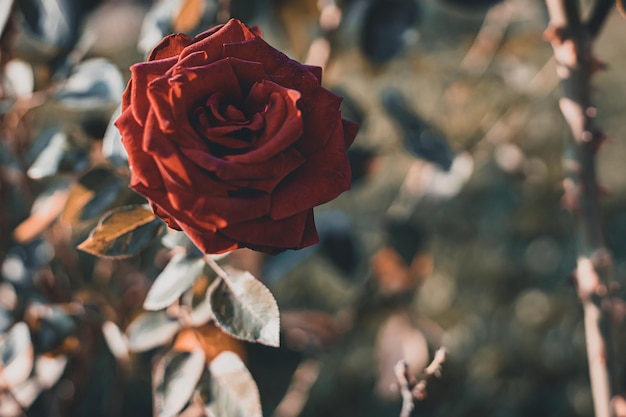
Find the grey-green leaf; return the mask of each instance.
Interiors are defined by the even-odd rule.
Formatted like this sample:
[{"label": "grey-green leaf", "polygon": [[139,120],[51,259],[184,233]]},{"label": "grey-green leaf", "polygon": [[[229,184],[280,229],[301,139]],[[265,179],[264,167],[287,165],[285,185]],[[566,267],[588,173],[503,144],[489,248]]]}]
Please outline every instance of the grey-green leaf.
[{"label": "grey-green leaf", "polygon": [[158,310],[166,308],[183,294],[193,283],[202,272],[205,265],[203,258],[191,257],[183,253],[175,255],[155,280],[147,295],[143,305],[144,309],[149,310]]},{"label": "grey-green leaf", "polygon": [[154,389],[154,399],[156,415],[160,417],[174,417],[183,409],[191,397],[205,369],[205,356],[202,349],[197,349],[191,352],[182,352],[170,351],[155,365],[153,377]]},{"label": "grey-green leaf", "polygon": [[218,325],[228,333],[238,338],[271,346],[278,347],[279,343],[280,323],[278,306],[270,291],[248,271],[238,271],[230,270],[226,280],[222,280],[214,289],[211,294],[211,305]]},{"label": "grey-green leaf", "polygon": [[[243,362],[234,352],[224,351],[209,364],[210,378],[209,395],[205,395],[207,414],[222,417],[262,417],[262,411],[258,389],[255,382]],[[205,389],[208,387],[199,387]]]},{"label": "grey-green leaf", "polygon": [[128,163],[128,155],[122,143],[122,138],[120,133],[114,123],[121,114],[121,105],[114,111],[103,137],[102,152],[105,157],[113,164],[117,166],[126,166]]},{"label": "grey-green leaf", "polygon": [[39,179],[51,176],[56,174],[66,154],[69,150],[68,138],[66,133],[58,130],[49,130],[44,133],[51,136],[46,136],[47,142],[44,148],[40,150],[36,158],[28,170],[27,175],[32,179]]},{"label": "grey-green leaf", "polygon": [[116,66],[105,58],[92,58],[84,61],[75,67],[73,72],[56,93],[56,99],[65,107],[69,109],[83,112],[84,111],[104,109],[109,109],[113,110],[119,104],[121,96],[125,86],[122,74]]},{"label": "grey-green leaf", "polygon": [[164,311],[159,311],[155,312],[146,312],[136,317],[126,330],[126,335],[128,342],[128,350],[134,352],[139,352],[148,350],[165,344],[171,340],[180,328],[179,322],[168,317]]},{"label": "grey-green leaf", "polygon": [[34,352],[29,329],[25,322],[18,322],[0,339],[0,357],[2,365],[2,379],[10,386],[15,386],[25,381],[31,372],[34,360]]}]

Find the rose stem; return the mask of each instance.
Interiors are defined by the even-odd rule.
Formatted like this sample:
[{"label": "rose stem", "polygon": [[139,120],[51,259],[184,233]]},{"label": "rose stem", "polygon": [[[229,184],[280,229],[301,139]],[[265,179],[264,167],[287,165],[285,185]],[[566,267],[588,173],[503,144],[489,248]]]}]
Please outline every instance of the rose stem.
[{"label": "rose stem", "polygon": [[610,315],[602,306],[608,299],[608,290],[611,279],[609,272],[611,261],[610,255],[605,246],[601,224],[600,201],[601,191],[597,181],[595,155],[606,135],[594,125],[595,110],[591,104],[591,75],[599,66],[599,61],[595,60],[591,52],[592,43],[611,9],[608,5],[611,0],[597,0],[594,4],[590,19],[587,24],[582,23],[577,0],[546,0],[550,21],[544,35],[552,45],[562,92],[559,103],[563,116],[571,131],[572,139],[566,144],[564,158],[565,190],[564,201],[568,201],[577,218],[578,260],[574,275],[578,296],[583,306],[588,360],[592,395],[596,417],[611,417],[610,403],[615,387],[614,370],[611,344]]}]

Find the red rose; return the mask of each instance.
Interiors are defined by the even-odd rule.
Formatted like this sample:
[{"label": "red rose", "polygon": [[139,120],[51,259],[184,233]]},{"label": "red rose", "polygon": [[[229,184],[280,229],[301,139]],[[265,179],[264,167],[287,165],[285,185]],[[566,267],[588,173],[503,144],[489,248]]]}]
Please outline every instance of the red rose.
[{"label": "red rose", "polygon": [[322,69],[299,64],[267,44],[256,30],[247,27],[236,19],[203,33],[192,39],[180,33],[166,37],[153,50],[148,61],[131,66],[132,77],[123,96],[122,113],[116,123],[129,156],[132,188],[148,199],[155,213],[173,228],[185,231],[199,248],[208,253],[217,253],[243,247],[271,253],[308,246],[318,241],[313,215],[313,207],[332,199],[350,187],[350,169],[346,153],[356,134],[357,126],[342,119],[339,109],[341,98],[320,87]]}]

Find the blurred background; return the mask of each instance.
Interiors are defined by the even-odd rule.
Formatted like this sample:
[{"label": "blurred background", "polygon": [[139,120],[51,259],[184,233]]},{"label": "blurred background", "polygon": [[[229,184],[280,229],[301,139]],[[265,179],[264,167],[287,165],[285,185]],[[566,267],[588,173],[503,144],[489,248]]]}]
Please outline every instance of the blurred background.
[{"label": "blurred background", "polygon": [[[441,378],[429,380],[426,398],[417,404],[416,416],[592,416],[581,308],[569,278],[575,264],[574,218],[562,200],[562,153],[568,133],[557,106],[559,91],[550,45],[541,39],[548,20],[544,2],[536,0],[0,0],[0,272],[0,354],[7,379],[21,388],[0,390],[0,416],[151,416],[150,368],[155,349],[125,357],[101,328],[105,321],[115,322],[122,332],[139,312],[148,289],[169,258],[165,246],[153,245],[127,260],[101,260],[75,249],[105,209],[142,200],[126,189],[126,158],[112,124],[132,64],[143,60],[161,37],[173,32],[198,33],[233,16],[260,28],[265,40],[295,60],[324,67],[324,86],[344,98],[342,115],[362,125],[349,154],[353,171],[352,189],[316,211],[320,245],[271,257],[241,249],[230,255],[229,263],[253,273],[271,289],[281,309],[282,346],[278,349],[239,342],[206,325],[207,358],[226,348],[240,353],[257,383],[265,416],[398,416],[401,407],[393,366],[402,358],[418,374],[441,345],[449,351]],[[596,42],[597,55],[609,64],[609,70],[595,76],[597,121],[614,139],[599,154],[599,178],[609,191],[603,203],[607,244],[614,256],[614,275],[619,281],[626,271],[626,183],[623,172],[626,149],[623,113],[626,87],[623,18],[614,10]]]}]

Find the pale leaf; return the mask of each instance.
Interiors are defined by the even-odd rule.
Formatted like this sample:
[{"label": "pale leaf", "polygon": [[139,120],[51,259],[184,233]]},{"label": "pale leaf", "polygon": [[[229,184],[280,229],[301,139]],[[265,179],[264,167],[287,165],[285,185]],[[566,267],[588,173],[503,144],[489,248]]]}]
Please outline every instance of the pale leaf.
[{"label": "pale leaf", "polygon": [[165,268],[154,281],[147,295],[143,305],[144,309],[149,310],[158,310],[166,308],[183,294],[193,283],[202,272],[205,265],[203,258],[191,257],[183,253],[175,255],[170,261]]},{"label": "pale leaf", "polygon": [[191,352],[182,352],[170,351],[155,365],[153,377],[154,385],[154,398],[156,414],[160,417],[174,417],[183,409],[191,397],[205,369],[205,357],[204,353],[201,349],[197,349]]},{"label": "pale leaf", "polygon": [[234,352],[224,351],[209,364],[210,376],[209,386],[200,387],[203,389],[206,403],[207,414],[223,417],[262,417],[262,411],[258,389],[255,382],[243,362]]},{"label": "pale leaf", "polygon": [[213,290],[210,298],[213,311],[218,325],[228,333],[238,338],[271,346],[278,347],[280,342],[280,325],[278,305],[270,291],[250,273],[245,271],[231,271],[230,271],[226,280],[222,280]]},{"label": "pale leaf", "polygon": [[136,352],[145,351],[165,344],[171,340],[181,327],[178,321],[170,318],[166,315],[165,311],[159,311],[155,312],[145,312],[134,319],[128,327],[126,331],[126,335],[128,342],[128,349],[132,352]]}]

